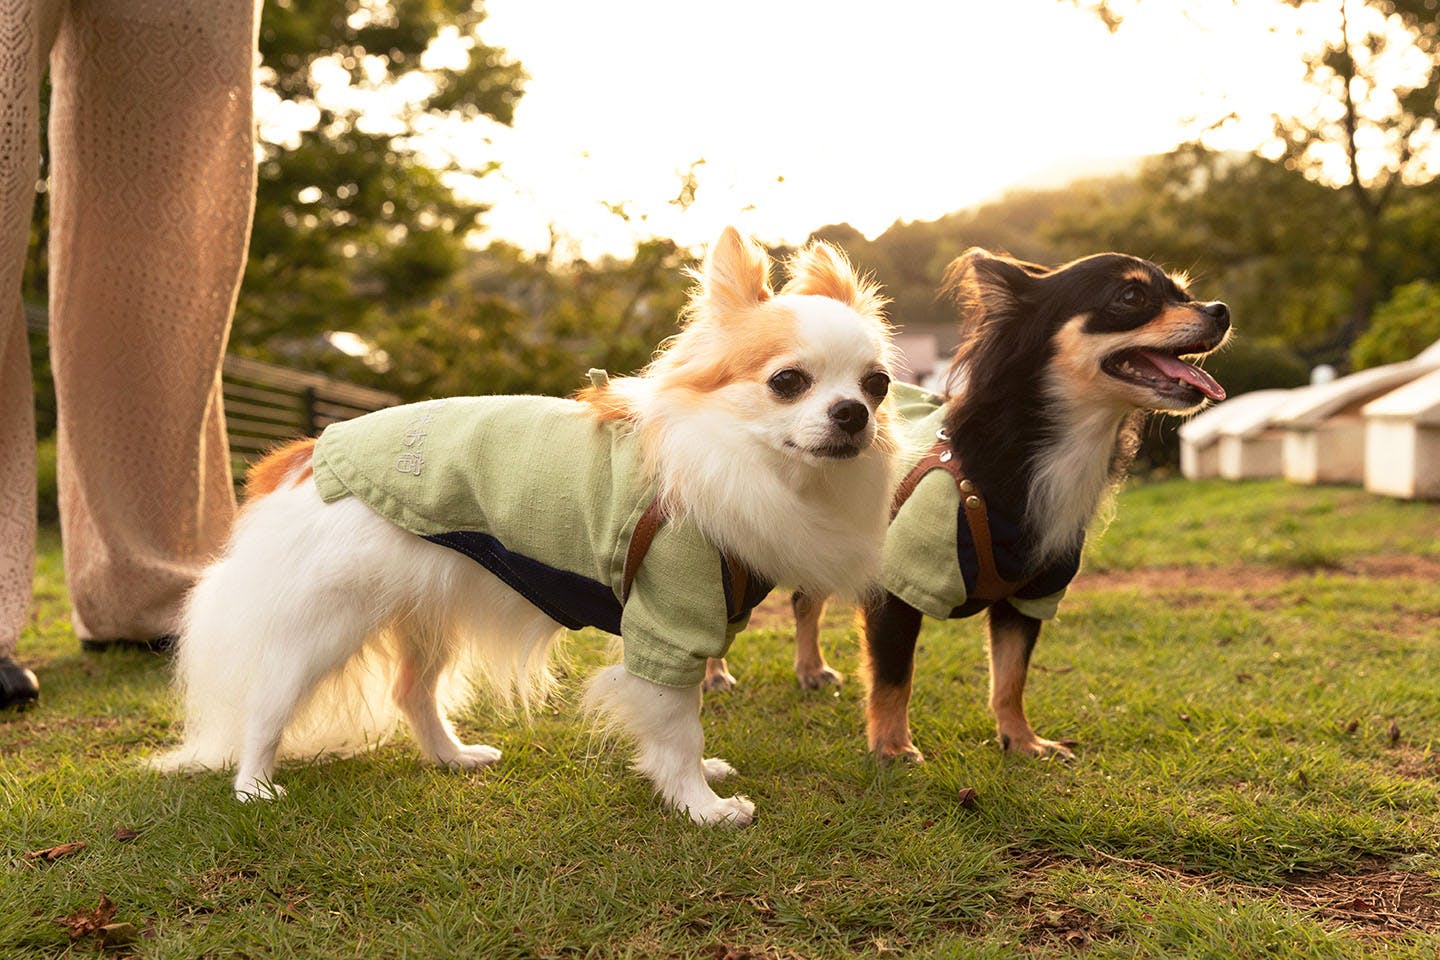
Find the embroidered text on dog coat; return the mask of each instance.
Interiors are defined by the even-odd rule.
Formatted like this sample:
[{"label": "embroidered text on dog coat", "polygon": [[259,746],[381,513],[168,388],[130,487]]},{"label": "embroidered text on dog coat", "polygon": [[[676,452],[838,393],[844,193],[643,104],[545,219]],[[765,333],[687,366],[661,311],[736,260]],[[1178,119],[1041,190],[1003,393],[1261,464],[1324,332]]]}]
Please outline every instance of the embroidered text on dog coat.
[{"label": "embroidered text on dog coat", "polygon": [[623,636],[625,664],[629,672],[662,685],[689,686],[702,680],[706,657],[722,657],[770,586],[754,577],[735,579],[721,554],[690,522],[667,520],[658,526],[625,594],[626,557],[636,525],[655,501],[655,486],[641,470],[639,440],[622,425],[597,421],[575,401],[529,396],[444,399],[388,409],[328,427],[314,448],[315,483],[326,503],[352,495],[404,529],[471,557],[564,627],[593,626]]}]

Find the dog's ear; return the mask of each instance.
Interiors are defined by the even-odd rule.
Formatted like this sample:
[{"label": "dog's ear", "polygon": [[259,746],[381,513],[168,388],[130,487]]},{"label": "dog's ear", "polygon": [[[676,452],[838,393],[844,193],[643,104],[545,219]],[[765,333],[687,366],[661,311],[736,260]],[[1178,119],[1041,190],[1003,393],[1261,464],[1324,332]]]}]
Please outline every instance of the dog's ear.
[{"label": "dog's ear", "polygon": [[849,305],[857,312],[884,321],[883,309],[888,300],[881,295],[879,285],[870,278],[859,276],[843,252],[825,241],[816,240],[792,257],[787,264],[789,279],[781,290],[781,294],[811,295],[827,297]]},{"label": "dog's ear", "polygon": [[1010,313],[1017,301],[1034,286],[1035,282],[1050,272],[1046,267],[1006,256],[994,254],[982,248],[972,246],[946,268],[939,295],[956,303],[973,318],[997,319]]},{"label": "dog's ear", "polygon": [[954,301],[962,315],[960,341],[953,357],[948,376],[952,389],[959,389],[961,369],[966,370],[963,390],[1003,395],[1003,388],[993,385],[984,378],[995,378],[1002,384],[1024,357],[1035,353],[1032,339],[1040,333],[1029,325],[1014,326],[1008,321],[1022,314],[1021,305],[1034,291],[1049,269],[1039,265],[995,254],[977,247],[968,250],[950,264],[945,273],[939,296]]},{"label": "dog's ear", "polygon": [[700,296],[713,311],[722,312],[739,310],[754,306],[769,299],[772,295],[769,279],[770,258],[767,252],[754,241],[742,237],[734,227],[727,227],[711,246],[698,273],[700,282]]}]

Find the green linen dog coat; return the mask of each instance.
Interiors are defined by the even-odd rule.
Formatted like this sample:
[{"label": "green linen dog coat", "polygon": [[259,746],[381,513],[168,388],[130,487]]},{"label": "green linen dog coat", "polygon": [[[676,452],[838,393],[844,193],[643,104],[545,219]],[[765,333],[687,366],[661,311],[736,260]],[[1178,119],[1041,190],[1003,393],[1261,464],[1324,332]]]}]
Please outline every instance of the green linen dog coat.
[{"label": "green linen dog coat", "polygon": [[387,409],[326,427],[314,450],[314,480],[325,503],[353,495],[399,527],[472,558],[564,627],[594,626],[623,637],[625,668],[637,676],[668,687],[699,684],[708,657],[722,657],[770,586],[752,575],[737,581],[726,558],[688,521],[667,520],[657,528],[626,595],[624,577],[632,533],[656,497],[655,483],[642,475],[639,439],[623,425],[598,421],[574,401],[536,395],[442,399]]},{"label": "green linen dog coat", "polygon": [[[923,476],[893,518],[885,541],[882,580],[885,589],[924,614],[937,619],[967,617],[980,612],[993,601],[975,598],[980,563],[960,492],[952,474],[936,468]],[[1017,587],[1006,600],[1024,615],[1043,620],[1055,618],[1060,601],[1079,567],[1080,548],[1039,570],[1024,570],[1020,526],[1004,514],[991,499],[984,502],[995,568],[1001,577]],[[910,453],[905,468],[914,468],[935,443],[944,422],[944,398],[908,384],[893,383],[890,394]]]}]

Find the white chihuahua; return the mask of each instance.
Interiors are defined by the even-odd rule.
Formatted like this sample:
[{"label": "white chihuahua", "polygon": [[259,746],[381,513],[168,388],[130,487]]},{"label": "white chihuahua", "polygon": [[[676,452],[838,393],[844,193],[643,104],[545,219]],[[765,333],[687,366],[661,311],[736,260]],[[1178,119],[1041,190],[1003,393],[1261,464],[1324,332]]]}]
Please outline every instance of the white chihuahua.
[{"label": "white chihuahua", "polygon": [[639,376],[596,381],[573,400],[536,397],[456,398],[396,408],[330,427],[319,440],[300,440],[268,456],[248,476],[248,499],[225,554],[208,568],[188,600],[176,667],[185,702],[185,742],[155,763],[164,770],[236,765],[235,793],[241,800],[277,797],[276,757],[351,753],[385,740],[403,714],[422,753],[438,764],[475,769],[497,761],[498,749],[459,742],[448,717],[478,683],[527,705],[550,686],[547,649],[562,627],[596,626],[623,636],[625,661],[592,679],[586,700],[592,711],[637,742],[636,763],[667,803],[700,823],[748,824],[755,808],[743,797],[720,798],[708,783],[733,771],[726,762],[705,758],[699,712],[706,657],[720,657],[772,583],[783,582],[815,594],[862,595],[877,575],[887,518],[892,446],[884,410],[890,349],[881,296],[833,248],[816,242],[790,261],[788,284],[772,295],[767,253],[727,228],[705,259],[681,329]]}]

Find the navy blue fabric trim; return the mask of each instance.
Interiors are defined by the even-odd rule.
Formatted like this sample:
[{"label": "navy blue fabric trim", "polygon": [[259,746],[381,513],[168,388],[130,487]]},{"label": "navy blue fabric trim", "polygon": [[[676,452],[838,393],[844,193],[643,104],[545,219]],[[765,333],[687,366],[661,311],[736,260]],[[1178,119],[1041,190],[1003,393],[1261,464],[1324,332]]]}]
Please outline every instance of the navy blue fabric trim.
[{"label": "navy blue fabric trim", "polygon": [[958,619],[973,616],[987,609],[991,605],[990,601],[971,599],[964,604],[953,609],[949,615],[948,619]]},{"label": "navy blue fabric trim", "polygon": [[[1012,583],[1021,581],[1022,585],[1013,595],[1022,599],[1036,599],[1053,595],[1068,586],[1078,572],[1083,545],[1040,571],[1032,573],[1023,569],[1023,554],[1020,547],[1023,531],[1019,525],[995,509],[993,503],[987,501],[986,508],[996,569],[1001,578]],[[957,559],[968,595],[973,595],[978,578],[978,562],[972,537],[962,504],[956,511]],[[952,619],[973,616],[990,605],[982,601],[970,600],[950,613]]]},{"label": "navy blue fabric trim", "polygon": [[[967,597],[973,597],[978,579],[978,562],[971,532],[965,514],[962,500],[956,514],[956,524],[957,562],[961,571]],[[977,610],[964,614],[952,613],[951,618],[973,615]],[[956,610],[961,610],[969,606],[970,602]]]},{"label": "navy blue fabric trim", "polygon": [[1072,554],[1063,557],[1047,568],[1036,575],[1020,589],[1016,592],[1015,596],[1024,599],[1035,599],[1052,595],[1067,587],[1077,574],[1080,564],[1081,554],[1079,549]]},{"label": "navy blue fabric trim", "polygon": [[546,614],[569,629],[593,626],[616,635],[620,635],[622,605],[610,587],[584,576],[552,567],[509,550],[493,535],[472,531],[456,531],[441,534],[424,536],[426,540],[457,551],[480,564]]},{"label": "navy blue fabric trim", "polygon": [[775,588],[773,584],[758,577],[751,571],[747,570],[746,584],[744,594],[740,599],[738,607],[733,593],[731,571],[728,558],[722,555],[720,560],[721,568],[720,577],[723,588],[728,623],[734,624],[743,619]]}]

